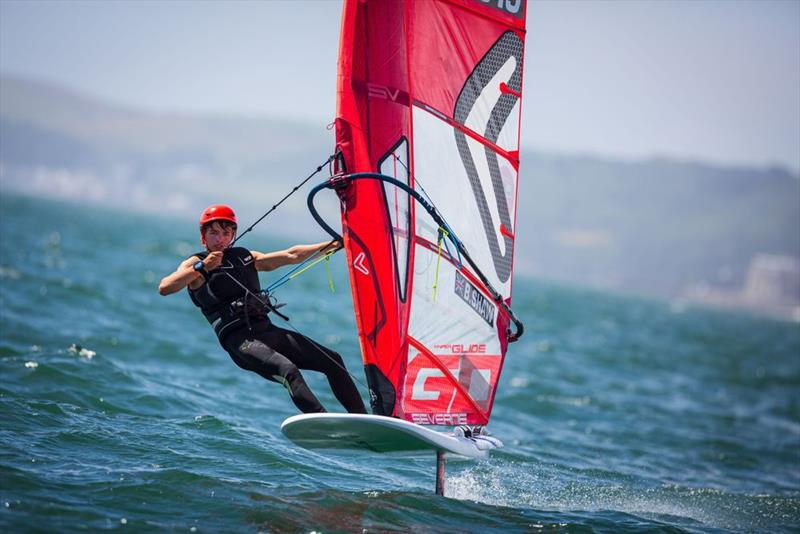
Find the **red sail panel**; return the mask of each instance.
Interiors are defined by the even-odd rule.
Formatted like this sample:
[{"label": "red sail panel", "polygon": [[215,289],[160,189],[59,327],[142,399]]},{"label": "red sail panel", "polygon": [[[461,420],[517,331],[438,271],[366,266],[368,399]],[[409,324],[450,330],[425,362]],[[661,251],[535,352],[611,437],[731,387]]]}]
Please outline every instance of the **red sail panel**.
[{"label": "red sail panel", "polygon": [[[347,0],[344,4],[341,32],[336,130],[339,172],[385,174],[426,194],[462,242],[489,284],[510,304],[518,170],[519,124],[525,20],[525,0],[449,0],[413,1]],[[342,222],[360,343],[374,412],[400,417],[422,424],[487,424],[507,347],[508,318],[479,276],[461,263],[457,254],[439,248],[439,226],[401,188],[378,180],[353,180],[342,192]]]}]

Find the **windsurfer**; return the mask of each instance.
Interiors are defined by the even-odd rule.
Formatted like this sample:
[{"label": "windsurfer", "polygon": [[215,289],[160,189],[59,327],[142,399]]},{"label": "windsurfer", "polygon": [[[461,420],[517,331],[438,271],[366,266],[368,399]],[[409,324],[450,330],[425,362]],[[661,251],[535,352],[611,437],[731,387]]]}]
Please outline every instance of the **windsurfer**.
[{"label": "windsurfer", "polygon": [[337,400],[351,413],[366,413],[366,409],[354,383],[338,353],[300,334],[276,326],[266,317],[271,305],[261,292],[257,271],[270,271],[286,265],[297,264],[318,252],[325,253],[340,247],[338,242],[326,242],[308,245],[296,245],[284,250],[265,253],[230,246],[236,234],[237,224],[234,211],[226,205],[212,205],[204,211],[200,220],[201,241],[205,249],[184,260],[175,271],[161,280],[158,292],[163,295],[173,294],[186,287],[193,303],[199,307],[214,329],[222,346],[238,366],[286,387],[295,405],[304,413],[326,412],[324,408],[305,382],[300,370],[312,370],[324,373]]}]

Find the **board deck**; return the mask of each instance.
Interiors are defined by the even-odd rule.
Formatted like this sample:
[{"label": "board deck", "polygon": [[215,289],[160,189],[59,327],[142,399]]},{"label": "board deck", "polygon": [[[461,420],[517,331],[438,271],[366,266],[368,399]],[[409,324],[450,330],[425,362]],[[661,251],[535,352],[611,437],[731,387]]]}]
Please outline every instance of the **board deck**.
[{"label": "board deck", "polygon": [[281,430],[286,437],[299,446],[310,449],[366,450],[382,453],[409,453],[433,451],[441,451],[474,458],[482,458],[487,456],[489,450],[502,447],[502,443],[497,439],[486,436],[467,438],[438,431],[400,419],[377,415],[337,413],[300,414],[288,418],[281,424]]}]

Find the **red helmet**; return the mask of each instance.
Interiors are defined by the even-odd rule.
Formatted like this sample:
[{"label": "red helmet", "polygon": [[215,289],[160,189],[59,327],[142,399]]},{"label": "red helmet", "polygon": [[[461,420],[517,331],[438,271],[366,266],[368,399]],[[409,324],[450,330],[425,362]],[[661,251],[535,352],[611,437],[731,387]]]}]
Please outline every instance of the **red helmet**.
[{"label": "red helmet", "polygon": [[228,221],[236,225],[237,223],[236,216],[232,208],[226,205],[219,204],[210,206],[204,210],[200,218],[199,223],[201,228],[208,223],[215,221],[222,220]]}]

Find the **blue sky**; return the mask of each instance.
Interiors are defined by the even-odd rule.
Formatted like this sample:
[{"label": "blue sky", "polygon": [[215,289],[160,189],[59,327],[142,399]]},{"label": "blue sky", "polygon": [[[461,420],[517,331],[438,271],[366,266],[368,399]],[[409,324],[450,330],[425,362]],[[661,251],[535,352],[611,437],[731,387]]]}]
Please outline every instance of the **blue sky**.
[{"label": "blue sky", "polygon": [[[585,153],[618,158],[674,157],[726,164],[782,165],[800,171],[800,3],[796,1],[639,1],[607,2],[599,1],[535,2],[529,3],[522,136],[524,146],[563,153]],[[205,2],[90,2],[0,0],[0,73],[53,82],[127,106],[149,110],[289,117],[323,126],[333,119],[340,4],[339,0]]]}]

